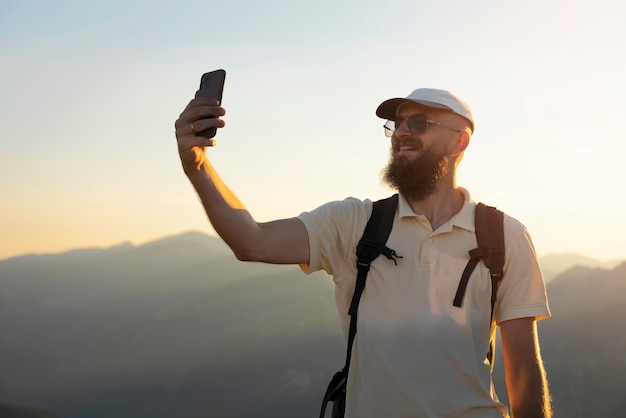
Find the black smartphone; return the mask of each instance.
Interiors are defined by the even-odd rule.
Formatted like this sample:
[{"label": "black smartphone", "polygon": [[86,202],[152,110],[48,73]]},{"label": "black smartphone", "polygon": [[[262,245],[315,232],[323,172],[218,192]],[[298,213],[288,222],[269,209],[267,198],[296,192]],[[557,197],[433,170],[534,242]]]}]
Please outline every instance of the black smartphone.
[{"label": "black smartphone", "polygon": [[[221,104],[226,73],[223,69],[208,72],[202,75],[200,84],[200,88],[196,97],[205,97],[217,99],[219,104]],[[211,128],[198,133],[198,135],[208,138],[213,138],[216,134],[218,128]]]}]

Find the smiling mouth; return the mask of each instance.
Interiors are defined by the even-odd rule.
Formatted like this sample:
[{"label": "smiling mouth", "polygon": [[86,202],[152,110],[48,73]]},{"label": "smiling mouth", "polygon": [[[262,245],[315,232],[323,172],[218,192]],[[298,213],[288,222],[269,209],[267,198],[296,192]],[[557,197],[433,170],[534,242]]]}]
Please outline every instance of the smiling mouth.
[{"label": "smiling mouth", "polygon": [[396,149],[399,153],[406,151],[418,151],[423,149],[424,148],[424,144],[419,140],[415,140],[411,141],[410,140],[406,140],[401,144],[396,144],[399,145]]},{"label": "smiling mouth", "polygon": [[419,151],[423,149],[423,146],[420,144],[405,144],[398,147],[396,152],[400,153],[407,152],[414,152]]}]

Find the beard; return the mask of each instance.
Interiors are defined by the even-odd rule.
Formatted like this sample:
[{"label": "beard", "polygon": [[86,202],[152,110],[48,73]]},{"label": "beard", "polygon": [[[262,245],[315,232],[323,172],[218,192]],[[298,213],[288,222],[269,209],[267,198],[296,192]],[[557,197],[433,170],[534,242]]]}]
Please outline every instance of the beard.
[{"label": "beard", "polygon": [[448,157],[443,149],[437,149],[434,144],[427,148],[423,148],[423,143],[416,144],[416,149],[422,149],[422,155],[415,159],[410,159],[403,156],[394,155],[395,148],[392,148],[390,159],[387,166],[382,173],[382,182],[392,189],[396,190],[409,200],[421,200],[434,193],[436,186],[438,180],[447,174],[448,170]]}]

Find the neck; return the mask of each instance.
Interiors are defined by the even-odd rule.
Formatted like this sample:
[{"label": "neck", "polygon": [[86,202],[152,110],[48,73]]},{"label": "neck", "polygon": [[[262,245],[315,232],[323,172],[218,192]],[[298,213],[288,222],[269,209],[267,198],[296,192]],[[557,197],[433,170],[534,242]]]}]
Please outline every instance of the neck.
[{"label": "neck", "polygon": [[434,231],[447,222],[460,211],[464,203],[464,196],[454,182],[447,184],[438,184],[434,192],[430,195],[420,200],[407,200],[410,207],[416,213],[424,216],[429,220],[432,230]]}]

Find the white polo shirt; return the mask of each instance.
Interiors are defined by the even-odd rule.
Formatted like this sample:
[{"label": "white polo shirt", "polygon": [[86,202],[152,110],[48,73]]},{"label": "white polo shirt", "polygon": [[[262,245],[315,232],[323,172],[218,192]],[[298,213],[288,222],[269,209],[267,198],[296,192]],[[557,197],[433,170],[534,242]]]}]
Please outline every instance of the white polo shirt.
[{"label": "white polo shirt", "polygon": [[[498,401],[491,380],[490,366],[486,359],[490,338],[495,332],[495,324],[490,324],[491,279],[488,270],[481,261],[471,275],[461,308],[452,305],[463,270],[469,260],[468,251],[477,247],[474,229],[474,203],[466,190],[460,189],[466,198],[462,209],[451,220],[434,231],[426,217],[414,213],[401,195],[387,246],[403,257],[394,262],[381,255],[373,262],[358,309],[358,329],[349,373],[346,412],[346,418],[425,417],[499,418],[508,416],[507,408]],[[332,275],[336,286],[336,303],[346,338],[348,334],[349,317],[347,313],[354,289],[357,271],[355,250],[372,210],[372,201],[349,198],[343,201],[331,202],[299,216],[308,231],[310,246],[310,263],[300,267],[308,273],[322,269]],[[505,244],[505,274],[498,290],[495,318],[496,322],[525,317],[544,318],[550,316],[544,282],[530,237],[525,227],[513,218],[505,216],[504,226]]]}]

